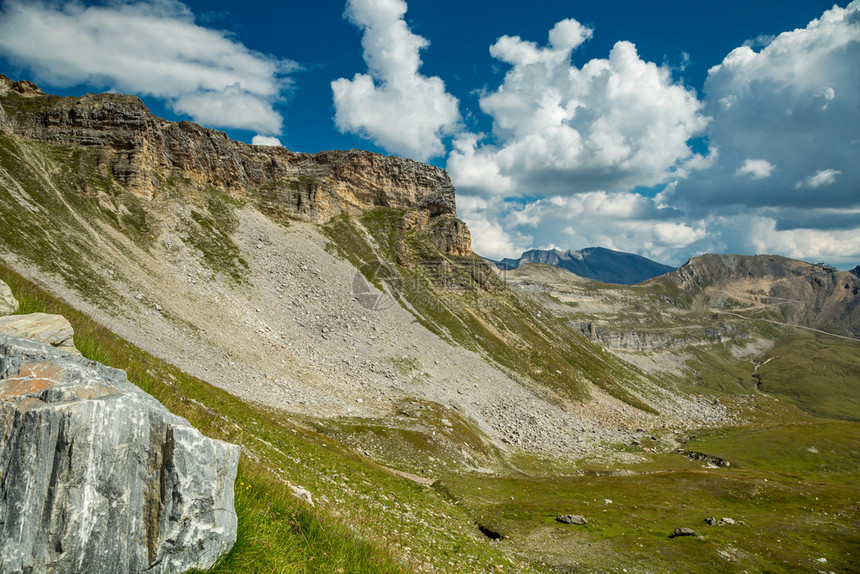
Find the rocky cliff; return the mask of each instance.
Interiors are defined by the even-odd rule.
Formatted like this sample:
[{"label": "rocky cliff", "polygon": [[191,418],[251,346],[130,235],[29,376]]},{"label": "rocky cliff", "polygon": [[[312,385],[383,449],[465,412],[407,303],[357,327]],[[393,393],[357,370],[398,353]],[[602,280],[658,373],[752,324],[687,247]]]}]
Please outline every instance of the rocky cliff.
[{"label": "rocky cliff", "polygon": [[235,543],[237,518],[233,507],[233,487],[239,456],[239,447],[204,437],[184,420],[169,413],[161,404],[127,381],[125,373],[41,343],[0,335],[0,552],[0,573],[55,572],[153,573],[182,572],[192,568],[208,568]]},{"label": "rocky cliff", "polygon": [[[79,168],[93,171],[83,179],[92,180],[93,176],[112,179],[137,196],[150,200],[177,186],[211,188],[235,197],[253,200],[264,212],[294,216],[318,223],[325,223],[341,213],[358,214],[374,207],[387,207],[399,210],[418,209],[432,220],[438,216],[456,217],[454,188],[445,170],[397,157],[388,157],[364,151],[330,151],[313,154],[295,153],[280,147],[253,146],[230,140],[225,133],[204,128],[189,122],[174,123],[154,116],[138,97],[108,93],[63,98],[45,94],[31,82],[14,82],[0,74],[0,127],[5,133],[62,147],[87,149],[88,165],[82,160]],[[452,242],[452,254],[471,253],[470,245],[461,238]]]},{"label": "rocky cliff", "polygon": [[572,321],[572,326],[589,339],[613,350],[642,353],[660,352],[730,342],[738,335],[736,326],[725,323],[714,326],[705,326],[695,332],[682,328],[656,328],[648,329],[614,328],[610,325],[600,325],[586,321]]}]

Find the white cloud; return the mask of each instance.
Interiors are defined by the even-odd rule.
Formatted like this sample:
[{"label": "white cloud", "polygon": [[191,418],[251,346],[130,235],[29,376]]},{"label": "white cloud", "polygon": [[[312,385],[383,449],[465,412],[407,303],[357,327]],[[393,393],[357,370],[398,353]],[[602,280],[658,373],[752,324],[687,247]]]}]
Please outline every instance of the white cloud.
[{"label": "white cloud", "polygon": [[281,141],[276,137],[259,135],[255,135],[252,139],[252,145],[276,147],[282,146]]},{"label": "white cloud", "polygon": [[735,223],[743,222],[744,233],[743,242],[744,247],[756,253],[778,254],[793,258],[815,261],[825,261],[852,267],[857,264],[860,257],[860,250],[857,245],[858,229],[844,230],[795,229],[783,230],[777,229],[777,222],[773,218],[757,216],[738,217]]},{"label": "white cloud", "polygon": [[506,201],[497,196],[458,195],[458,214],[469,224],[473,238],[473,248],[477,254],[495,259],[515,257],[528,248],[581,248],[591,246],[599,246],[642,254],[660,261],[672,261],[677,258],[677,251],[702,242],[707,237],[707,227],[704,221],[686,222],[678,219],[678,213],[671,209],[660,208],[657,200],[630,193],[590,192],[571,196],[554,196],[527,203]]},{"label": "white cloud", "polygon": [[442,137],[453,133],[460,121],[458,99],[447,93],[443,81],[437,77],[427,77],[420,74],[420,50],[430,45],[426,39],[411,32],[403,19],[408,5],[402,0],[348,0],[345,17],[363,31],[362,47],[364,59],[368,67],[368,74],[357,74],[351,79],[341,78],[331,83],[336,111],[335,122],[340,131],[355,133],[390,151],[422,161],[445,154]]},{"label": "white cloud", "polygon": [[860,89],[860,2],[855,0],[843,8],[835,6],[804,27],[761,40],[754,45],[736,48],[719,64],[711,68],[705,86],[707,112],[714,118],[708,133],[711,143],[720,150],[720,157],[712,169],[700,172],[679,183],[673,201],[694,210],[710,210],[733,204],[755,209],[768,208],[771,216],[780,221],[779,209],[850,208],[860,206],[860,169],[856,160],[860,155]]},{"label": "white cloud", "polygon": [[[704,103],[671,81],[666,70],[640,60],[631,44],[619,42],[607,60],[593,60],[578,68],[568,63],[572,53],[550,42],[545,48],[514,37],[503,37],[492,47],[492,55],[511,66],[501,86],[483,93],[480,107],[494,119],[492,135],[460,134],[447,163],[458,190],[458,208],[476,232],[475,252],[496,258],[517,256],[527,248],[577,249],[595,245],[637,253],[676,266],[692,256],[707,252],[770,253],[850,267],[860,264],[860,167],[860,113],[860,2],[854,1],[845,8],[833,7],[809,25],[732,51],[708,76]],[[706,135],[712,147],[707,157],[693,155],[687,143],[691,135]],[[668,182],[663,192],[650,199],[629,190],[656,182]],[[577,47],[589,33],[570,34],[567,46]]]},{"label": "white cloud", "polygon": [[702,105],[693,93],[671,79],[671,70],[640,59],[633,43],[617,42],[607,59],[593,59],[579,68],[570,64],[573,51],[592,36],[592,31],[571,19],[558,22],[549,33],[549,43],[545,48],[517,37],[503,36],[489,49],[492,56],[511,66],[500,87],[481,95],[480,108],[493,119],[493,135],[486,144],[473,134],[459,138],[448,159],[448,168],[457,187],[475,193],[544,196],[585,192],[602,189],[620,190],[657,185],[708,163],[689,149],[688,141],[704,130],[709,120],[701,114]]},{"label": "white cloud", "polygon": [[832,169],[823,169],[825,170],[820,170],[802,182],[797,183],[796,187],[805,187],[814,189],[834,184],[841,173],[841,171]]},{"label": "white cloud", "polygon": [[106,6],[84,6],[75,2],[55,3],[36,1],[7,0],[0,14],[0,52],[14,63],[32,70],[37,80],[58,86],[87,84],[164,100],[173,110],[208,126],[247,129],[266,134],[281,134],[283,119],[273,106],[290,86],[286,74],[299,68],[295,63],[252,51],[225,33],[195,25],[192,12],[183,4],[175,0],[129,3],[111,3]]},{"label": "white cloud", "polygon": [[762,159],[755,159],[747,158],[742,166],[737,170],[736,175],[741,176],[747,176],[753,179],[764,179],[769,177],[775,168],[775,166],[766,160]]}]

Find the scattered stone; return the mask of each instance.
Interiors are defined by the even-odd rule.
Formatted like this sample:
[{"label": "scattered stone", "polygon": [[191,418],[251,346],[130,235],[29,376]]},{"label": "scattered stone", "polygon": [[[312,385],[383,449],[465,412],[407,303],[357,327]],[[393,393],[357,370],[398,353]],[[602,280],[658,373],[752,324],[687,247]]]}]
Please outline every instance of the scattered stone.
[{"label": "scattered stone", "polygon": [[709,517],[705,519],[705,523],[711,526],[713,526],[717,524],[717,519],[714,517]]},{"label": "scattered stone", "polygon": [[704,462],[707,465],[715,467],[730,467],[730,462],[719,457],[699,452],[681,449],[677,449],[676,452],[683,454],[692,460],[696,460]]},{"label": "scattered stone", "polygon": [[80,354],[74,346],[73,338],[74,331],[70,323],[63,316],[43,313],[33,313],[25,315],[13,315],[0,317],[0,333],[14,337],[33,340],[48,344],[74,354]]},{"label": "scattered stone", "polygon": [[0,419],[7,422],[0,439],[0,468],[4,469],[0,490],[0,572],[43,572],[70,573],[95,568],[101,572],[144,572],[156,574],[208,568],[235,544],[237,523],[233,494],[240,447],[208,438],[128,381],[125,373],[37,342],[8,337],[0,339]]},{"label": "scattered stone", "polygon": [[311,506],[315,506],[312,497],[311,493],[303,487],[293,485],[289,485],[291,492],[295,497],[300,499],[304,501]]},{"label": "scattered stone", "polygon": [[633,439],[631,444],[634,446],[639,446],[642,444],[640,440],[636,439]]},{"label": "scattered stone", "polygon": [[700,535],[696,531],[690,528],[682,527],[680,528],[675,528],[673,537],[681,537],[686,536],[697,537]]},{"label": "scattered stone", "polygon": [[19,309],[19,304],[8,285],[4,282],[0,280],[0,316],[15,313]]},{"label": "scattered stone", "polygon": [[581,515],[558,515],[555,520],[561,523],[575,525],[586,525],[587,521],[585,517]]},{"label": "scattered stone", "polygon": [[723,517],[725,518],[721,518],[720,523],[723,524],[729,525],[733,525],[735,524],[735,520],[731,518]]}]

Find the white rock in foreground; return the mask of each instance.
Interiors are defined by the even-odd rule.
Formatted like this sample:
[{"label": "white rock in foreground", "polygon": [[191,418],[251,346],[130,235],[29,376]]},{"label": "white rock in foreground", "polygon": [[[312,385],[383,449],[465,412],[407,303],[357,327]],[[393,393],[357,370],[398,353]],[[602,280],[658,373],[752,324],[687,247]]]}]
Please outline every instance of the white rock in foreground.
[{"label": "white rock in foreground", "polygon": [[34,313],[22,315],[12,315],[0,317],[0,335],[4,334],[9,336],[38,341],[57,347],[75,354],[79,354],[73,343],[74,332],[73,328],[67,319],[60,315],[41,313]]},{"label": "white rock in foreground", "polygon": [[11,290],[5,282],[0,281],[0,316],[15,313],[19,307],[19,302],[15,299]]},{"label": "white rock in foreground", "polygon": [[40,343],[0,335],[0,556],[0,571],[6,574],[26,572],[175,573],[194,568],[208,568],[235,543],[237,521],[232,498],[240,447],[205,437],[183,419],[172,414],[157,401],[127,381],[125,373]]}]

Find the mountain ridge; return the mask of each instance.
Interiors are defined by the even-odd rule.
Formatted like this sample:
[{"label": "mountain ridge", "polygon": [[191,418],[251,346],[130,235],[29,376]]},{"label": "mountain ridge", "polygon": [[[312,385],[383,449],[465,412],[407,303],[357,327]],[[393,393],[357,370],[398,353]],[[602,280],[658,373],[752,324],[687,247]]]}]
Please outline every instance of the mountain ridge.
[{"label": "mountain ridge", "polygon": [[343,213],[355,216],[375,207],[420,211],[425,217],[415,218],[415,224],[425,226],[432,220],[434,234],[443,250],[466,255],[472,252],[467,227],[457,220],[453,186],[445,170],[397,156],[386,156],[361,150],[327,151],[311,154],[292,152],[282,147],[256,146],[233,141],[223,132],[205,128],[191,122],[171,122],[155,116],[137,96],[109,93],[62,97],[48,95],[28,80],[15,82],[0,73],[0,129],[5,133],[58,146],[80,148],[78,171],[89,175],[77,178],[82,194],[91,195],[114,182],[147,202],[169,191],[177,183],[216,190],[238,199],[251,199],[261,210],[273,216],[296,217],[322,225]]},{"label": "mountain ridge", "polygon": [[810,263],[774,255],[705,254],[691,259],[675,271],[651,280],[650,284],[671,285],[685,293],[691,306],[770,318],[799,326],[827,330],[860,339],[860,277],[852,271],[842,271],[827,265]]},{"label": "mountain ridge", "polygon": [[[266,475],[285,495],[294,484],[311,493],[318,507],[266,505],[268,494],[246,485],[237,494],[237,510],[254,504],[259,513],[239,515],[246,537],[220,572],[293,570],[292,563],[308,565],[314,554],[258,565],[283,550],[280,541],[305,532],[300,516],[328,516],[353,537],[389,548],[409,571],[601,572],[643,567],[697,571],[725,547],[747,571],[806,569],[818,555],[849,565],[856,499],[856,421],[860,412],[856,343],[789,326],[786,319],[808,323],[839,286],[822,267],[819,288],[803,275],[716,257],[693,261],[684,271],[630,286],[582,279],[561,268],[532,263],[502,275],[471,251],[467,226],[455,218],[444,172],[364,152],[302,155],[227,142],[218,132],[190,124],[159,125],[129,96],[53,98],[27,83],[0,83],[0,232],[0,272],[24,306],[32,306],[35,283],[70,305],[69,316],[124,338],[112,348],[141,350],[128,360],[136,375],[176,409],[198,412],[208,430],[243,445],[240,480]],[[667,540],[676,527],[699,524],[716,511],[769,529],[764,536],[746,536],[734,526],[709,529],[695,544]],[[774,300],[786,291],[793,296],[809,296],[808,313],[791,315]],[[592,529],[557,524],[553,515],[585,512]],[[323,545],[316,569],[365,571],[333,563]],[[136,113],[158,129],[126,129]],[[260,164],[288,175],[253,179]],[[813,492],[822,501],[812,508],[794,502]],[[843,417],[838,428],[815,417]],[[100,345],[89,344],[85,356],[99,356]],[[753,311],[742,298],[758,298]],[[349,465],[332,463],[335,452]],[[801,477],[798,463],[814,475]],[[712,469],[709,461],[732,461]]]},{"label": "mountain ridge", "polygon": [[525,263],[543,263],[563,268],[581,277],[603,282],[629,285],[641,282],[674,270],[672,266],[664,265],[641,256],[600,247],[590,247],[579,250],[566,250],[552,249],[548,250],[532,249],[525,252],[517,259],[507,258],[497,261],[492,261],[499,269],[506,270],[515,269]]}]

